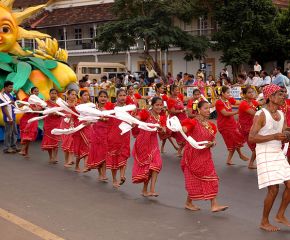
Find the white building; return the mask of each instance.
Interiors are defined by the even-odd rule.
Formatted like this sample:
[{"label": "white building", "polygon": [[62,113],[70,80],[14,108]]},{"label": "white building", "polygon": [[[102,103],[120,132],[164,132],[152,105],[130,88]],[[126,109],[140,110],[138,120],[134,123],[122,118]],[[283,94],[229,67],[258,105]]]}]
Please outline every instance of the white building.
[{"label": "white building", "polygon": [[[102,62],[118,62],[126,65],[129,70],[134,71],[139,71],[144,69],[144,63],[140,57],[140,53],[134,46],[130,52],[116,54],[104,53],[97,50],[97,44],[92,40],[95,36],[96,28],[100,25],[115,19],[110,9],[114,1],[112,0],[57,0],[55,3],[26,23],[26,27],[32,28],[47,33],[56,38],[59,42],[61,47],[67,49],[69,53],[69,63],[74,67],[79,62],[97,61]],[[171,72],[174,76],[180,72],[186,72],[195,74],[200,67],[200,62],[196,60],[188,62],[184,61],[184,53],[177,48],[173,48],[166,52],[159,52],[159,62],[162,62],[164,72]],[[209,36],[217,30],[217,25],[212,19],[194,19],[190,25],[180,21],[176,21],[176,24],[182,29],[196,35],[204,35]],[[207,50],[205,62],[207,75],[211,74],[218,77],[220,70],[225,67],[219,60],[221,53]],[[14,8],[23,8],[47,2],[47,0],[15,0]],[[30,48],[35,47],[35,43],[27,41],[22,43],[23,47]],[[284,0],[280,0],[279,3],[283,5]]]}]

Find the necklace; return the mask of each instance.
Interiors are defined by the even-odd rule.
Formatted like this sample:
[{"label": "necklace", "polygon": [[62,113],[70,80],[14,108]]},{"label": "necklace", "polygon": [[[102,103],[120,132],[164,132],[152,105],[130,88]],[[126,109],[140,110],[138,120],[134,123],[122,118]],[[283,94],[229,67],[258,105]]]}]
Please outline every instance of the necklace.
[{"label": "necklace", "polygon": [[151,110],[151,116],[155,119],[158,124],[160,124],[160,115],[155,116],[155,115]]},{"label": "necklace", "polygon": [[201,124],[201,126],[202,124],[204,128],[208,130],[211,135],[214,135],[214,130],[212,126],[207,120],[202,120],[199,116],[198,120]]},{"label": "necklace", "polygon": [[232,109],[230,104],[228,100],[226,100],[224,101],[221,97],[221,100],[223,103],[226,109],[231,110]]}]

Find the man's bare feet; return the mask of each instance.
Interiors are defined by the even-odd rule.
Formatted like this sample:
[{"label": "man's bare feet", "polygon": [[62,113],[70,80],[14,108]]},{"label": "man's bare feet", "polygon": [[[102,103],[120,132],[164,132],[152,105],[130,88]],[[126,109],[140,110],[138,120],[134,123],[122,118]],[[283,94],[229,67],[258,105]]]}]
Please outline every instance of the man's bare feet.
[{"label": "man's bare feet", "polygon": [[191,202],[190,205],[188,202],[185,206],[185,209],[193,211],[198,211],[201,209],[195,205],[194,206]]},{"label": "man's bare feet", "polygon": [[284,217],[280,217],[276,216],[275,221],[282,224],[287,225],[285,226],[290,227],[290,222],[285,218],[287,217],[282,216]]},{"label": "man's bare feet", "polygon": [[241,160],[245,161],[249,161],[250,159],[246,156],[242,154],[239,156]]},{"label": "man's bare feet", "polygon": [[211,211],[214,212],[219,212],[227,210],[229,207],[227,206],[216,206],[212,207]]},{"label": "man's bare feet", "polygon": [[265,223],[267,224],[262,224],[260,225],[260,229],[270,232],[275,232],[280,231],[280,228],[274,226],[269,223]]}]

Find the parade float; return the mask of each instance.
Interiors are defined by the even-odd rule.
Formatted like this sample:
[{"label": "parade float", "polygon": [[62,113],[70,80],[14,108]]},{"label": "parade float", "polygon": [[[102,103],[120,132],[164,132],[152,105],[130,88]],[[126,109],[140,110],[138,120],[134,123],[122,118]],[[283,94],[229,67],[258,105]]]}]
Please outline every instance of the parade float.
[{"label": "parade float", "polygon": [[[27,30],[21,27],[24,21],[50,5],[54,1],[49,1],[45,4],[27,8],[22,11],[12,11],[14,0],[0,0],[0,90],[2,89],[5,81],[12,81],[14,84],[14,90],[17,98],[21,100],[29,95],[29,92],[32,87],[38,87],[40,93],[39,96],[45,100],[49,98],[49,89],[56,88],[59,92],[63,92],[69,84],[76,82],[77,78],[75,72],[67,65],[68,55],[66,50],[59,48],[57,40],[52,38],[47,34],[31,30]],[[23,39],[35,40],[37,44],[37,48],[33,50],[23,49],[19,43]],[[0,111],[0,126],[3,125],[2,111]]]}]

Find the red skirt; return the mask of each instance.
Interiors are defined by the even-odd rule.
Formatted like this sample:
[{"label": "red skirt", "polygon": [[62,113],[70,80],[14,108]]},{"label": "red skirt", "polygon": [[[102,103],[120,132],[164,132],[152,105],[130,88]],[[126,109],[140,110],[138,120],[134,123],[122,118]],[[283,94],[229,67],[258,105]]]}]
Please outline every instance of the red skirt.
[{"label": "red skirt", "polygon": [[41,148],[44,150],[54,149],[58,148],[58,145],[60,140],[60,136],[55,135],[51,134],[51,131],[56,128],[59,128],[61,119],[58,117],[47,117],[46,119],[45,117],[43,131],[44,132],[42,141]]},{"label": "red skirt", "polygon": [[[73,135],[71,134],[67,135],[61,135],[62,145],[62,147],[61,145],[63,151],[66,152],[70,153],[74,153],[74,150]],[[60,127],[62,129],[71,127],[70,126],[70,124],[66,122],[65,123],[64,117],[61,122]]]},{"label": "red skirt", "polygon": [[151,176],[152,171],[160,173],[162,166],[162,160],[160,154],[159,146],[157,137],[157,133],[149,132],[141,130],[135,142],[133,150],[134,163],[132,173],[132,182],[135,183],[148,182]]},{"label": "red skirt", "polygon": [[106,157],[106,165],[108,169],[112,169],[116,170],[122,167],[127,165],[127,161],[130,156],[130,132],[124,133],[126,134],[121,135],[121,130],[119,129],[119,125],[121,121],[117,119],[110,119],[111,123],[110,122],[111,126],[108,133],[108,151]]},{"label": "red skirt", "polygon": [[166,127],[166,131],[164,132],[160,132],[158,133],[159,137],[160,140],[164,140],[170,138],[172,135],[172,131]]},{"label": "red skirt", "polygon": [[239,130],[242,135],[244,139],[244,142],[247,142],[248,147],[249,147],[252,152],[255,151],[256,145],[257,144],[249,142],[248,137],[249,139],[249,131],[248,131],[244,129],[240,128]]},{"label": "red skirt", "polygon": [[90,125],[73,134],[73,137],[74,153],[76,157],[76,158],[81,159],[87,156],[88,156],[89,152],[90,144],[91,126]]},{"label": "red skirt", "polygon": [[25,113],[22,117],[20,121],[20,128],[21,144],[23,144],[27,142],[31,142],[36,140],[38,132],[38,121],[35,121],[31,123],[28,123],[29,118],[30,119],[38,116],[38,114]]},{"label": "red skirt", "polygon": [[227,147],[228,151],[233,151],[239,148],[243,147],[244,139],[243,135],[242,135],[238,129],[239,128],[231,128],[233,129],[219,130],[222,136]]},{"label": "red skirt", "polygon": [[185,148],[183,158],[181,162],[181,167],[184,173],[185,187],[189,197],[192,200],[207,200],[212,199],[216,197],[218,192],[218,177],[216,173],[210,150],[210,149],[197,150],[197,149],[192,148],[188,143]]},{"label": "red skirt", "polygon": [[87,166],[89,169],[93,169],[98,168],[105,162],[106,156],[108,149],[108,143],[107,139],[108,131],[108,126],[107,122],[99,121],[93,125],[92,128],[92,132],[91,143],[88,157]]}]

